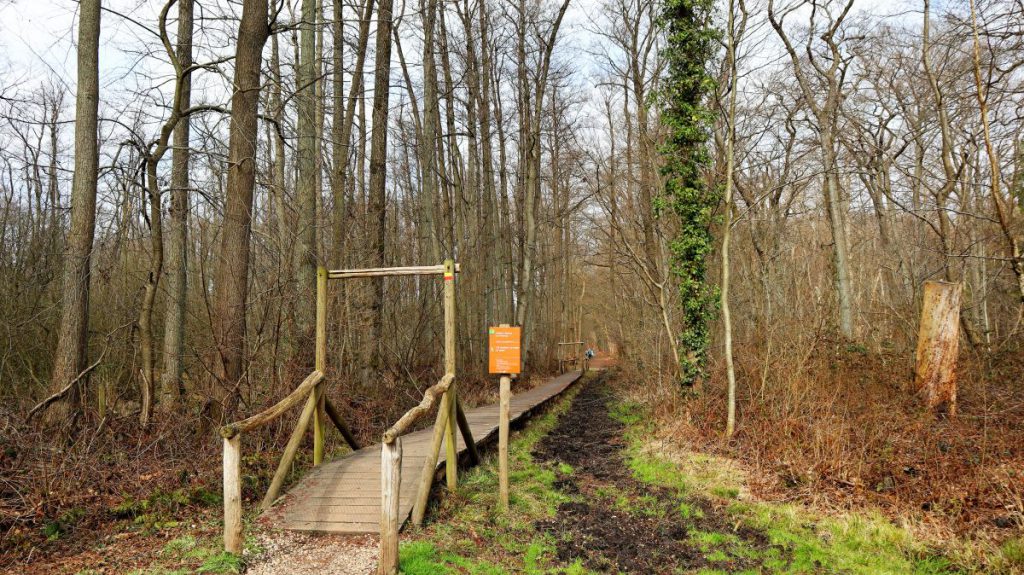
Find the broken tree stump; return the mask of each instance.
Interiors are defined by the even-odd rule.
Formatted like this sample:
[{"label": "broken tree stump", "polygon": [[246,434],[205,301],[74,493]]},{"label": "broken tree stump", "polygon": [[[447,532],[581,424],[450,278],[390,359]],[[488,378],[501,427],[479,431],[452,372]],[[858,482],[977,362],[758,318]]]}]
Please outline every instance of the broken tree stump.
[{"label": "broken tree stump", "polygon": [[955,416],[957,391],[956,368],[959,346],[959,317],[962,286],[958,283],[927,281],[923,287],[923,299],[915,366],[914,390],[924,398],[926,407],[935,412]]}]

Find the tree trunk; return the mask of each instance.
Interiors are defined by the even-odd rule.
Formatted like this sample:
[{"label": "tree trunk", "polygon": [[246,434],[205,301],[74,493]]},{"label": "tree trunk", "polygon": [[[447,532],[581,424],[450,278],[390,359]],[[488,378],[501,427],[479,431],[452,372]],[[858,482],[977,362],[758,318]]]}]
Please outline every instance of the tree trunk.
[{"label": "tree trunk", "polygon": [[[385,264],[386,206],[387,133],[388,129],[392,19],[392,0],[381,0],[378,7],[375,55],[375,80],[373,102],[368,197],[368,217],[373,227],[370,234],[371,265],[382,268]],[[370,356],[364,366],[371,370],[364,373],[364,382],[368,379],[369,373],[377,371],[381,365],[382,353],[380,341],[383,329],[384,278],[375,278],[371,296],[371,331],[369,335]]]},{"label": "tree trunk", "polygon": [[[71,211],[71,225],[66,244],[62,292],[62,309],[50,386],[52,392],[57,392],[78,376],[86,366],[88,333],[90,264],[94,236],[98,172],[98,137],[97,133],[99,84],[98,73],[101,0],[81,0],[79,16],[78,57],[75,133],[75,169],[72,182]],[[82,402],[81,381],[61,401],[55,402],[47,413],[46,424],[54,426],[65,424],[70,416],[77,415]]]},{"label": "tree trunk", "polygon": [[[152,413],[155,390],[155,365],[152,321],[158,287],[162,272],[164,255],[163,250],[162,197],[157,174],[158,157],[154,154],[146,162],[146,190],[149,201],[150,212],[149,216],[151,249],[150,260],[150,268],[148,272],[138,322],[140,353],[141,357],[140,402],[140,424],[144,429],[148,424]],[[166,150],[166,141],[159,144]],[[177,115],[178,111],[173,111],[171,115]]]},{"label": "tree trunk", "polygon": [[348,208],[346,204],[346,195],[348,191],[350,164],[349,159],[353,126],[356,114],[357,96],[363,90],[363,72],[374,0],[365,0],[359,26],[359,32],[355,66],[352,74],[353,78],[345,104],[342,109],[343,71],[342,67],[343,29],[341,25],[341,7],[340,0],[336,0],[335,11],[334,81],[335,101],[333,134],[334,142],[334,174],[333,255],[330,259],[335,267],[342,268],[347,238],[347,228]]},{"label": "tree trunk", "polygon": [[510,322],[510,317],[497,317],[503,311],[497,302],[500,289],[500,253],[496,248],[499,240],[497,203],[494,177],[490,95],[492,80],[492,67],[491,48],[489,42],[489,16],[487,12],[485,0],[482,0],[478,10],[480,32],[480,54],[481,83],[478,102],[481,142],[483,182],[484,224],[483,228],[484,240],[482,253],[485,259],[485,314],[490,324],[499,321]]},{"label": "tree trunk", "polygon": [[312,341],[315,311],[315,300],[313,296],[316,279],[317,256],[316,209],[319,191],[317,187],[318,173],[317,142],[320,136],[316,129],[316,112],[317,106],[316,89],[319,82],[315,69],[317,60],[316,45],[317,15],[316,0],[302,0],[300,31],[300,55],[296,73],[297,131],[296,163],[297,167],[296,196],[296,243],[294,256],[295,260],[296,334],[298,338],[297,355],[301,356],[300,363],[301,378],[312,365],[304,352]]},{"label": "tree trunk", "polygon": [[214,379],[207,414],[213,421],[219,422],[225,413],[232,410],[244,368],[246,337],[246,312],[253,196],[255,181],[258,108],[260,90],[262,50],[270,32],[267,0],[243,0],[235,62],[236,70],[232,97],[225,210],[220,251],[214,278],[215,291],[212,311],[214,340],[217,347],[212,367]]},{"label": "tree trunk", "polygon": [[924,283],[922,311],[916,355],[914,390],[923,396],[927,408],[936,412],[944,412],[954,417],[956,413],[956,367],[959,345],[959,324],[961,289],[961,283],[935,282]]},{"label": "tree trunk", "polygon": [[441,251],[434,225],[433,217],[437,193],[437,128],[439,120],[439,103],[437,89],[437,76],[435,58],[435,26],[437,14],[437,0],[426,0],[424,4],[423,23],[423,91],[423,119],[421,129],[421,141],[419,146],[422,183],[419,206],[420,213],[421,241],[430,246],[432,258],[435,263],[441,260]]},{"label": "tree trunk", "polygon": [[723,228],[721,263],[721,302],[723,325],[723,339],[727,378],[727,410],[726,437],[732,437],[735,431],[736,415],[736,379],[733,352],[731,307],[730,306],[730,251],[732,235],[734,200],[735,138],[736,107],[738,82],[737,74],[736,45],[741,31],[737,34],[735,14],[735,1],[729,0],[727,28],[727,48],[726,63],[729,81],[726,123],[726,151],[725,216]]},{"label": "tree trunk", "polygon": [[829,223],[833,241],[836,291],[839,305],[839,325],[842,336],[848,340],[854,340],[852,310],[853,306],[846,233],[838,180],[838,167],[836,163],[834,142],[831,135],[831,129],[823,131],[821,136],[822,156],[825,167],[824,181],[826,205]]},{"label": "tree trunk", "polygon": [[[186,117],[180,119],[175,128],[172,154],[171,189],[167,244],[167,268],[166,277],[168,294],[163,342],[164,360],[159,393],[159,405],[161,410],[169,413],[176,409],[180,397],[187,302],[187,232],[189,208],[190,119]],[[181,67],[187,70],[192,64],[193,12],[193,0],[178,0],[177,56]],[[191,83],[190,74],[185,74],[179,84],[181,109],[188,109],[191,101]]]}]

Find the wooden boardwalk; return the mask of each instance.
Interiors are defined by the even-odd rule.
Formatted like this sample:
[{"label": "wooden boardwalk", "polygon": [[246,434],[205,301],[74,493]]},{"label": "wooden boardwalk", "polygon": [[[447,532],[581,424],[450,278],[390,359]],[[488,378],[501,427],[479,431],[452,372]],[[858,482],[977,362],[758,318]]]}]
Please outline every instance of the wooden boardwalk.
[{"label": "wooden boardwalk", "polygon": [[[378,533],[380,524],[381,483],[380,472],[380,443],[364,448],[311,470],[280,500],[264,514],[263,521],[270,526],[289,530],[355,534]],[[402,437],[403,452],[399,517],[402,524],[410,516],[415,499],[418,480],[430,446],[432,430],[428,428]],[[510,405],[510,420],[514,422],[528,416],[534,409],[560,394],[583,375],[579,370],[560,376],[532,389],[512,397]],[[479,445],[497,436],[498,418],[498,403],[467,410],[466,414],[474,439]],[[457,435],[457,446],[460,454],[466,449],[461,433]],[[446,449],[442,446],[437,468],[444,466]]]}]

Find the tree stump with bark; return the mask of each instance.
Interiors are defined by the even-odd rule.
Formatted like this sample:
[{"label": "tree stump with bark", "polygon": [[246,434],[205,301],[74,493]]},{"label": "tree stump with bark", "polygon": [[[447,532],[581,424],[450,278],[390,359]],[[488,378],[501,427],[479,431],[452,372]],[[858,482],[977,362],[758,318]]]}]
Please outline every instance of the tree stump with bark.
[{"label": "tree stump with bark", "polygon": [[923,397],[927,408],[935,412],[955,416],[957,391],[956,368],[959,346],[959,319],[962,285],[957,283],[931,281],[924,284],[922,310],[916,356],[914,390]]}]

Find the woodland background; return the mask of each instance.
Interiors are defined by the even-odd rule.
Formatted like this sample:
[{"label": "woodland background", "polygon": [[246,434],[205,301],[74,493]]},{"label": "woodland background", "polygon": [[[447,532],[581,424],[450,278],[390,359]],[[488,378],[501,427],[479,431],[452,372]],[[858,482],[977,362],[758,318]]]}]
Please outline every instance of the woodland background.
[{"label": "woodland background", "polygon": [[[524,325],[527,371],[545,375],[557,366],[557,342],[583,340],[612,356],[669,425],[671,440],[740,458],[755,469],[761,494],[843,507],[870,505],[941,537],[966,534],[995,542],[1020,532],[1024,503],[1024,352],[1021,331],[1024,278],[1024,143],[1021,139],[1024,5],[1018,0],[981,0],[976,3],[746,2],[716,4],[712,24],[721,30],[718,58],[707,64],[717,82],[710,100],[708,188],[723,192],[731,164],[733,203],[720,202],[709,220],[716,241],[707,282],[721,285],[720,239],[730,230],[730,307],[738,409],[736,435],[725,441],[726,379],[720,334],[701,377],[680,386],[681,367],[692,352],[677,340],[686,327],[671,255],[681,224],[664,206],[659,101],[664,39],[656,0],[565,1],[383,0],[110,3],[86,0],[75,6],[77,47],[117,60],[116,73],[86,61],[75,77],[0,60],[0,526],[4,561],[25,561],[37,548],[127,513],[120,505],[162,493],[184,493],[161,504],[172,514],[199,505],[218,487],[215,425],[266,407],[287,393],[310,370],[315,266],[335,268],[433,264],[452,256],[463,266],[457,283],[459,371],[463,393],[480,402],[496,388],[484,372],[486,326],[504,322]],[[431,279],[331,283],[328,392],[363,439],[374,437],[419,397],[440,372],[440,285]],[[923,410],[909,389],[922,282],[937,279],[963,283],[960,417],[937,420]],[[252,440],[252,493],[257,493],[288,422]]]}]

